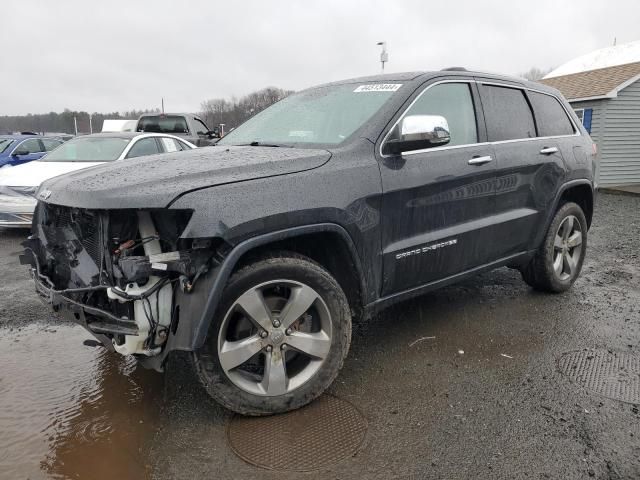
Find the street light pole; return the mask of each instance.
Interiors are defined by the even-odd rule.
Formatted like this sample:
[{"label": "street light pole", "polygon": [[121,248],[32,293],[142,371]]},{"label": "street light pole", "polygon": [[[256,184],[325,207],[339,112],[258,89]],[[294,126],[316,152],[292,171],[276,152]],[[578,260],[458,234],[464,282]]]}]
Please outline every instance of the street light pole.
[{"label": "street light pole", "polygon": [[386,48],[386,42],[382,41],[377,43],[377,45],[382,47],[382,50],[380,55],[381,69],[382,73],[384,73],[384,64],[389,61],[388,60],[388,54]]}]

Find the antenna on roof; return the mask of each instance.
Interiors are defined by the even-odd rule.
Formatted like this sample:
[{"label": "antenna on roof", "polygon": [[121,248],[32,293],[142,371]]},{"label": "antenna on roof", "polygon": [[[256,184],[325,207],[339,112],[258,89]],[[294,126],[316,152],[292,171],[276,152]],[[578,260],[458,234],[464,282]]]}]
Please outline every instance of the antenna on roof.
[{"label": "antenna on roof", "polygon": [[162,114],[166,113],[164,111],[164,99],[162,96],[161,99]]},{"label": "antenna on roof", "polygon": [[385,62],[388,62],[388,54],[386,50],[386,42],[382,41],[383,42],[378,42],[377,45],[382,47],[382,50],[380,56],[380,60],[382,68],[382,73],[384,73],[384,66]]}]

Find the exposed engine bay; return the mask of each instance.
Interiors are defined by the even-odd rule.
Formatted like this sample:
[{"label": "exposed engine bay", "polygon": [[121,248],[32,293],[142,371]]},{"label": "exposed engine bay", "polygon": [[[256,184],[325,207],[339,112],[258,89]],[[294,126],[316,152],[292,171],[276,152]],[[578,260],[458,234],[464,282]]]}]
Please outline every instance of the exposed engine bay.
[{"label": "exposed engine bay", "polygon": [[25,244],[26,248],[22,261],[31,265],[38,293],[56,310],[64,310],[104,342],[107,338],[115,351],[124,355],[154,356],[161,352],[178,317],[174,299],[179,289],[182,294],[189,294],[198,281],[216,262],[211,242],[207,240],[181,239],[180,235],[190,218],[192,212],[184,210],[89,210],[52,205],[40,202],[36,210],[32,234]]}]

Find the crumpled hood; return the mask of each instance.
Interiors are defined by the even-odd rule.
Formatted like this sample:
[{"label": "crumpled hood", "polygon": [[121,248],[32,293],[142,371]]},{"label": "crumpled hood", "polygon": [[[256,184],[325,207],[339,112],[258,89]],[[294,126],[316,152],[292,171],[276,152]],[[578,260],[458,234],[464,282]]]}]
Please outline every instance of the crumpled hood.
[{"label": "crumpled hood", "polygon": [[12,166],[7,166],[0,169],[0,185],[7,186],[38,186],[44,181],[53,177],[74,171],[99,165],[105,162],[60,162],[38,161],[33,161],[22,165]]},{"label": "crumpled hood", "polygon": [[179,152],[116,161],[87,170],[70,173],[43,183],[36,197],[54,204],[92,209],[140,208],[164,208],[178,196],[187,192],[218,185],[299,172],[319,167],[329,160],[331,153],[325,150],[267,147],[214,146]]}]

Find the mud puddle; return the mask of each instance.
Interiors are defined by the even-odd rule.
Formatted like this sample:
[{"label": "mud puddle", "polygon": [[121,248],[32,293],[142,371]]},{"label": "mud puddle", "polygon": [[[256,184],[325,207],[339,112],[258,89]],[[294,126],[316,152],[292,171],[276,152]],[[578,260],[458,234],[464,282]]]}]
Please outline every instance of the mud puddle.
[{"label": "mud puddle", "polygon": [[83,341],[92,337],[79,326],[65,325],[45,326],[35,324],[16,331],[0,327],[0,479],[77,479],[150,478],[151,474],[145,452],[156,428],[162,396],[162,375],[136,367],[135,361],[109,352],[103,348],[84,346]]}]

